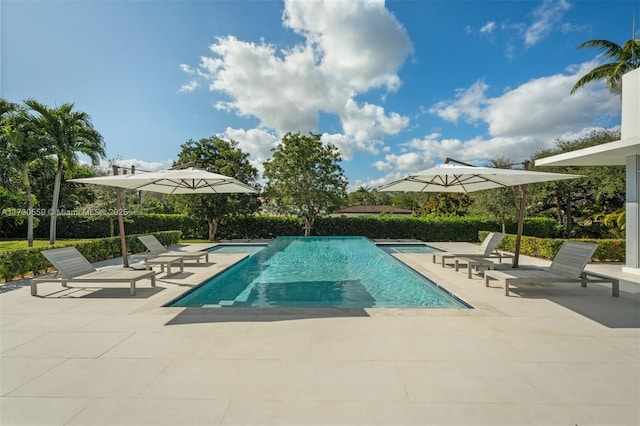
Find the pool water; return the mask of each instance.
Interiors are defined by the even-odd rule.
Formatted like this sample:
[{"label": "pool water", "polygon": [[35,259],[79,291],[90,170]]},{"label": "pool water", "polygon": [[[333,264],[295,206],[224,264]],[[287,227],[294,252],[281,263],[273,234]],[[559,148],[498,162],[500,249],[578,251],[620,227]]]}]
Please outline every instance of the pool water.
[{"label": "pool water", "polygon": [[385,243],[383,244],[377,244],[381,249],[388,253],[430,253],[439,252],[440,250],[434,248],[424,244],[414,243],[406,243],[394,244]]},{"label": "pool water", "polygon": [[218,253],[241,254],[252,254],[257,252],[263,249],[267,245],[261,244],[221,244],[213,247],[207,250],[210,253]]},{"label": "pool water", "polygon": [[279,237],[267,246],[194,289],[169,305],[177,307],[232,307],[343,308],[386,307],[401,308],[469,308],[466,304],[376,246],[371,240],[361,237]]}]

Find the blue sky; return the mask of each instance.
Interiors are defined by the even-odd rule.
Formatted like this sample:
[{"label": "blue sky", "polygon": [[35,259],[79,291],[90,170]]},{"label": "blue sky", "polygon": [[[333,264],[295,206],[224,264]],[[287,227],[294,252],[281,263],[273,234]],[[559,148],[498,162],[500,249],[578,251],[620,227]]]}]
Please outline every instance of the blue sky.
[{"label": "blue sky", "polygon": [[640,1],[339,1],[109,1],[55,1],[3,0],[0,4],[2,35],[0,96],[17,103],[31,97],[52,107],[69,102],[91,115],[95,128],[104,136],[109,160],[147,170],[169,168],[185,142],[215,135],[236,140],[258,168],[270,155],[270,151],[286,131],[315,132],[340,148],[351,191],[361,185],[375,187],[414,171],[430,167],[448,157],[479,164],[500,155],[520,162],[541,148],[551,147],[558,138],[571,138],[601,127],[615,127],[620,125],[620,97],[609,94],[602,84],[591,84],[573,96],[568,93],[578,78],[601,61],[596,51],[575,47],[589,39],[606,39],[622,44],[632,36],[633,14],[640,15]]}]

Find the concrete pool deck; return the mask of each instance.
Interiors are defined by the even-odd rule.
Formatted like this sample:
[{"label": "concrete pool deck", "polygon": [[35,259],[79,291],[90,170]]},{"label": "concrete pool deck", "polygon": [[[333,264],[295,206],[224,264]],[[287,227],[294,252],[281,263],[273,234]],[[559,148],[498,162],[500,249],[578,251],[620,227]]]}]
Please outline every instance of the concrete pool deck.
[{"label": "concrete pool deck", "polygon": [[[214,254],[209,265],[185,264],[185,273],[158,274],[156,288],[140,281],[136,296],[129,296],[127,285],[108,284],[108,288],[74,286],[63,290],[59,284],[40,284],[38,297],[30,297],[28,285],[0,294],[0,425],[571,425],[640,425],[640,277],[622,274],[619,266],[594,264],[588,270],[622,277],[619,299],[611,296],[611,285],[519,287],[507,298],[500,287],[485,288],[482,278],[432,264],[430,254],[402,254],[397,256],[475,307],[469,310],[432,309],[274,310],[165,308],[161,306],[208,276],[244,256],[235,254]],[[549,262],[522,256],[520,264],[545,265]],[[465,244],[440,242],[437,246],[460,250]]]}]

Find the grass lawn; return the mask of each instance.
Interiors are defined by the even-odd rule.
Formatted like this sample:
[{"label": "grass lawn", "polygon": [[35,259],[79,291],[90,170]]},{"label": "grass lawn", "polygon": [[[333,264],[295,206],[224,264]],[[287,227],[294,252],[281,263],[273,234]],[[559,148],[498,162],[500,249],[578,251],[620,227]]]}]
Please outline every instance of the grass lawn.
[{"label": "grass lawn", "polygon": [[[4,251],[8,251],[28,248],[26,240],[0,240],[0,252]],[[87,239],[61,239],[56,240],[56,246],[71,245],[78,242],[87,241]],[[34,240],[33,248],[41,248],[49,246],[49,239],[45,240]]]}]

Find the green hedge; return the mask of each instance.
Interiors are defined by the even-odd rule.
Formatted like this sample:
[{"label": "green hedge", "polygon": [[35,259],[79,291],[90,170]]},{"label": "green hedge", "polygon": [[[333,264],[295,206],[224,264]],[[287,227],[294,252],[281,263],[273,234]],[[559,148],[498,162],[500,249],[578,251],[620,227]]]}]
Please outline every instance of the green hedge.
[{"label": "green hedge", "polygon": [[[477,241],[479,230],[500,231],[499,223],[479,216],[421,218],[403,217],[388,215],[378,216],[338,217],[322,218],[317,221],[314,234],[321,235],[362,235],[371,238],[406,239],[416,239],[424,241]],[[552,236],[555,229],[556,222],[552,219],[546,218],[525,218],[523,234],[543,237]]]},{"label": "green hedge", "polygon": [[[521,240],[521,245],[520,254],[552,260],[558,252],[565,240],[560,238],[540,238],[528,236],[523,236]],[[598,243],[598,247],[592,257],[592,261],[625,261],[625,239],[572,239],[573,241],[592,242]],[[509,234],[505,236],[498,249],[510,252],[515,252],[516,235]],[[480,240],[484,239],[489,231],[480,231],[479,236]]]},{"label": "green hedge", "polygon": [[[222,219],[218,228],[217,239],[266,239],[275,238],[279,236],[294,236],[303,235],[302,221],[295,217],[257,215],[253,216],[247,216],[229,215]],[[207,238],[208,231],[205,231],[200,238]]]},{"label": "green hedge", "polygon": [[[206,238],[208,226],[205,220],[198,220],[194,218],[182,215],[158,214],[129,214],[124,216],[125,228],[125,234],[145,234],[153,232],[172,230],[180,230],[184,238]],[[114,234],[118,234],[118,220],[116,215],[85,215],[81,214],[75,215],[57,215],[56,237],[60,239],[71,238],[94,238],[109,237],[111,233],[111,226],[113,226]],[[26,238],[27,232],[27,221],[21,216],[1,216],[0,221],[0,237],[7,238]],[[37,216],[38,223],[34,230],[34,237],[38,239],[49,239],[50,216]]]},{"label": "green hedge", "polygon": [[[524,218],[523,225],[523,235],[535,236],[542,238],[549,238],[558,237],[557,233],[558,225],[556,220],[548,217],[533,217],[529,218]],[[506,229],[507,234],[517,234],[517,221],[507,222]]]},{"label": "green hedge", "polygon": [[[498,231],[500,227],[497,222],[479,216],[414,218],[388,215],[349,217],[345,216],[321,218],[316,221],[313,231],[313,235],[362,235],[370,238],[415,239],[426,241],[476,241],[479,230],[489,230]],[[291,217],[259,215],[251,216],[229,215],[221,219],[217,235],[217,239],[250,239],[273,238],[283,235],[303,235],[303,224],[299,218]],[[125,234],[142,234],[170,230],[181,230],[183,238],[206,239],[208,235],[208,227],[206,220],[180,215],[156,214],[130,214],[125,217]],[[114,233],[118,233],[117,217],[111,216],[58,215],[57,238],[98,238],[110,236],[110,217],[113,222]],[[555,236],[556,222],[549,218],[525,218],[523,234],[547,238]],[[6,238],[26,238],[26,221],[9,216],[0,217],[1,235]],[[49,230],[49,217],[42,216],[38,227],[34,229],[35,238],[47,239]],[[508,223],[507,232],[516,233],[516,223]]]},{"label": "green hedge", "polygon": [[[53,267],[44,256],[40,254],[41,251],[68,246],[63,244],[40,248],[25,249],[0,252],[0,278],[7,281],[33,273],[38,274],[47,271]],[[75,246],[90,262],[94,262],[122,256],[120,237],[101,238],[90,241],[76,243]],[[153,233],[160,242],[167,246],[179,244],[181,236],[181,231],[166,231]],[[141,252],[146,249],[135,235],[126,235],[127,248],[130,253]]]}]

